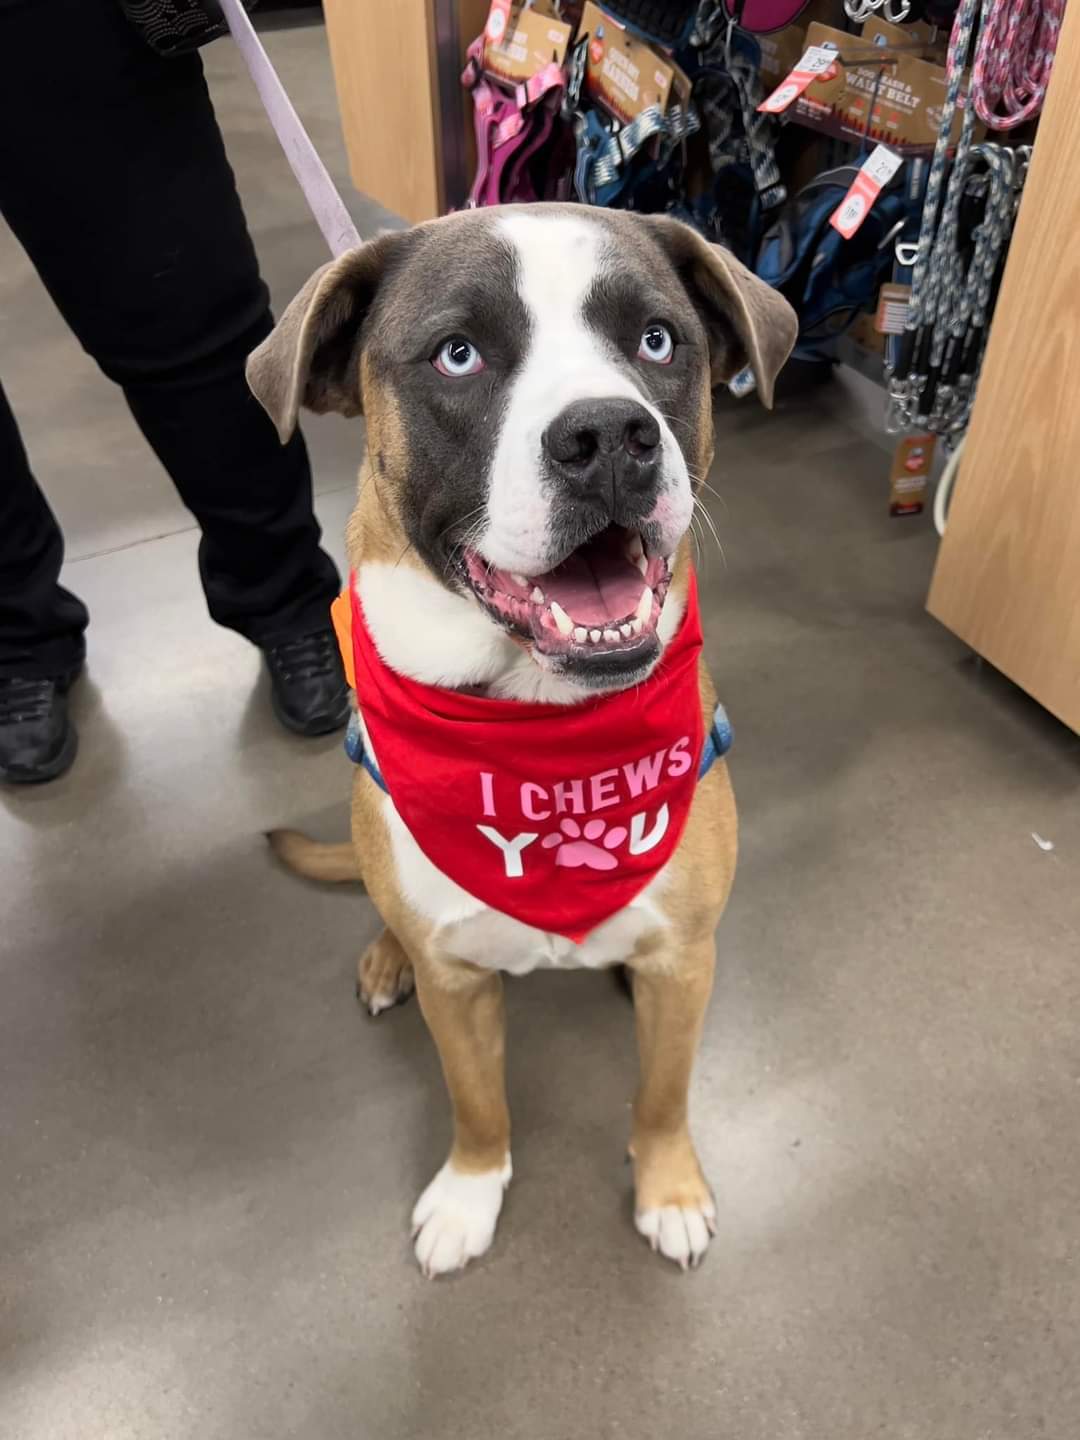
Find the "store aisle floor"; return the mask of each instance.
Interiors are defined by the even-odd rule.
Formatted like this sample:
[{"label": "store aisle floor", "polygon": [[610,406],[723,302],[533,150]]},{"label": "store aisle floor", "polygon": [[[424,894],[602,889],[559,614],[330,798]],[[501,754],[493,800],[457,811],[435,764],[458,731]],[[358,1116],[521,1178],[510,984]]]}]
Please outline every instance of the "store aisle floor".
[{"label": "store aisle floor", "polygon": [[[371,1024],[353,1000],[354,962],[377,924],[362,894],[319,891],[273,869],[260,834],[281,823],[342,836],[350,771],[338,741],[299,743],[275,727],[255,653],[205,619],[190,524],[114,393],[67,335],[9,234],[0,235],[0,371],[69,542],[69,582],[91,605],[90,668],[75,705],[83,745],[75,771],[52,787],[0,793],[0,1435],[5,1440],[378,1440],[676,1436],[683,1440],[1070,1440],[1080,1413],[1080,1157],[1080,741],[955,643],[922,609],[935,548],[929,522],[887,518],[886,453],[863,387],[850,380],[783,402],[771,417],[750,402],[722,404],[711,508],[725,551],[705,546],[701,571],[709,660],[737,730],[731,766],[742,815],[742,853],[694,1095],[697,1137],[719,1201],[719,1233],[704,1269],[686,1277],[655,1259],[633,1232],[624,1148],[635,1068],[629,1008],[608,975],[545,974],[508,986],[516,1175],[492,1254],[462,1278],[430,1285],[412,1264],[406,1216],[447,1144],[447,1112],[437,1063],[414,1003]],[[219,42],[207,59],[231,151],[278,306],[325,256],[231,47]],[[307,27],[267,37],[286,81],[341,183],[347,181],[322,30]],[[358,424],[310,421],[324,526],[338,555],[363,434]],[[379,217],[356,202],[362,230]]]}]

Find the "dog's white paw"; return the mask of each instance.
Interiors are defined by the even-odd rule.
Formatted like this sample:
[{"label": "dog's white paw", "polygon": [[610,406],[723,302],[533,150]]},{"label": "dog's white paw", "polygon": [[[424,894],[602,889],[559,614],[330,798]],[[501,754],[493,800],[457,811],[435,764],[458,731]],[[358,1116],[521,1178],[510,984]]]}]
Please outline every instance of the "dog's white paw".
[{"label": "dog's white paw", "polygon": [[509,1153],[502,1168],[481,1173],[466,1173],[456,1170],[448,1160],[419,1198],[412,1215],[416,1257],[424,1274],[429,1278],[462,1269],[471,1260],[483,1255],[492,1243],[505,1189],[513,1175]]},{"label": "dog's white paw", "polygon": [[716,1233],[715,1204],[710,1199],[691,1205],[670,1205],[638,1212],[635,1216],[636,1229],[649,1241],[652,1248],[684,1269],[698,1265],[704,1257],[711,1238]]}]

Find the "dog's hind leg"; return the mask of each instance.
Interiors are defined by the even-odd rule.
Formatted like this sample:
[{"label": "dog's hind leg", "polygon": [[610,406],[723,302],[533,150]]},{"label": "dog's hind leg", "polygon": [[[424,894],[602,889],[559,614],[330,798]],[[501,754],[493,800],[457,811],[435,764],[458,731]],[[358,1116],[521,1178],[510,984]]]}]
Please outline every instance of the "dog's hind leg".
[{"label": "dog's hind leg", "polygon": [[715,943],[711,935],[687,947],[679,957],[661,954],[631,962],[634,1004],[641,1068],[640,1086],[634,1105],[631,1151],[635,1169],[635,1226],[659,1252],[685,1268],[702,1260],[715,1227],[715,1203],[701,1170],[688,1127],[688,1095],[691,1072],[711,988],[715,961]]},{"label": "dog's hind leg", "polygon": [[412,965],[404,949],[391,930],[385,928],[362,955],[358,967],[357,996],[373,1018],[407,999],[414,989],[414,977]]}]

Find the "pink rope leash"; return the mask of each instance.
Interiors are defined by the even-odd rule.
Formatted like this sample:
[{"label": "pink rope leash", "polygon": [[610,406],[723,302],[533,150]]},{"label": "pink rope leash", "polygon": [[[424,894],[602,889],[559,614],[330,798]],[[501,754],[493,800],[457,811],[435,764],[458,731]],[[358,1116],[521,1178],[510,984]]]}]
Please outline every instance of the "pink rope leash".
[{"label": "pink rope leash", "polygon": [[1056,49],[1066,0],[987,0],[974,63],[971,89],[976,113],[991,130],[1011,130],[1036,115],[1042,108]]}]

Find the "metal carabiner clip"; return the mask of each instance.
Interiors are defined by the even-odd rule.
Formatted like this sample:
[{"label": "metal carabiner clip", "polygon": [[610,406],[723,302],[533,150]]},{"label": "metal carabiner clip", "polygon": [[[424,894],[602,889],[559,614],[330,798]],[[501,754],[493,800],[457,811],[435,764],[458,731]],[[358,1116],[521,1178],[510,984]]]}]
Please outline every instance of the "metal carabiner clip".
[{"label": "metal carabiner clip", "polygon": [[879,251],[884,250],[889,244],[903,229],[906,223],[906,219],[900,219],[894,224],[878,244],[876,248]]},{"label": "metal carabiner clip", "polygon": [[894,435],[903,433],[910,425],[906,402],[906,388],[902,382],[891,386],[887,394],[887,399],[884,423],[885,434]]},{"label": "metal carabiner clip", "polygon": [[728,15],[724,43],[724,54],[725,66],[730,74],[732,62],[734,33],[736,29],[736,21],[733,15]]}]

